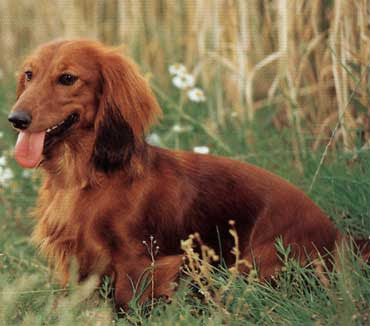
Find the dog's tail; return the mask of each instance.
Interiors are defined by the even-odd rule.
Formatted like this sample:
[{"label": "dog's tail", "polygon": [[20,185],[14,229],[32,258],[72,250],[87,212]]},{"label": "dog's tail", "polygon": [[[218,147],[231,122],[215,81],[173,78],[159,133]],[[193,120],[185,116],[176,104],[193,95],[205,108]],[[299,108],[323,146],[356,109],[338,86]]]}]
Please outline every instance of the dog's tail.
[{"label": "dog's tail", "polygon": [[339,256],[337,255],[342,251],[340,250],[345,248],[349,249],[362,258],[365,263],[370,263],[370,237],[366,239],[367,238],[356,238],[352,236],[347,234],[342,234],[341,232],[337,232],[336,247],[334,250],[335,261],[338,261]]},{"label": "dog's tail", "polygon": [[356,250],[365,262],[370,263],[370,238],[366,239],[353,239],[354,245],[355,243],[355,248]]},{"label": "dog's tail", "polygon": [[[349,248],[355,253],[359,255],[365,263],[370,264],[370,237],[367,239],[356,239],[351,237],[347,235],[344,236],[337,232],[336,247],[333,252],[334,256],[334,260],[324,260],[324,265],[330,269],[328,270],[336,269],[337,271],[341,270],[341,266],[343,263],[343,259],[339,258],[343,252],[342,249]],[[329,287],[330,281],[328,277],[324,271],[323,262],[322,260],[315,260],[314,265],[316,274],[325,287]]]}]

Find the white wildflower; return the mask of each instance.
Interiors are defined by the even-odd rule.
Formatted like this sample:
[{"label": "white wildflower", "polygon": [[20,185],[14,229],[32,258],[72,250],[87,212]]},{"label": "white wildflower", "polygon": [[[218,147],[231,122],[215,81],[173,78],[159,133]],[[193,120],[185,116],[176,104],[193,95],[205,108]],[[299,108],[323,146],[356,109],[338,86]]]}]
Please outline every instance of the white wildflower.
[{"label": "white wildflower", "polygon": [[9,181],[13,178],[14,175],[11,169],[10,168],[6,168],[0,167],[0,185],[7,187],[9,185],[8,182]]},{"label": "white wildflower", "polygon": [[194,129],[190,126],[185,126],[178,124],[176,124],[172,127],[172,131],[176,133],[181,133],[189,131],[191,131]]},{"label": "white wildflower", "polygon": [[0,166],[5,166],[6,164],[6,157],[4,156],[0,156]]},{"label": "white wildflower", "polygon": [[210,152],[209,147],[205,146],[197,146],[193,148],[193,150],[195,153],[204,154],[208,154]]},{"label": "white wildflower", "polygon": [[203,102],[207,99],[206,98],[202,89],[198,88],[193,88],[188,91],[188,96],[191,101],[196,102]]},{"label": "white wildflower", "polygon": [[186,67],[183,64],[179,63],[175,63],[177,64],[170,65],[169,68],[169,73],[172,75],[178,75],[185,74],[187,71]]},{"label": "white wildflower", "polygon": [[159,146],[161,144],[161,140],[159,135],[156,133],[152,133],[150,134],[146,137],[146,141],[151,145],[154,145]]},{"label": "white wildflower", "polygon": [[177,124],[175,124],[172,128],[172,130],[176,133],[181,133],[183,131],[183,127],[181,125]]},{"label": "white wildflower", "polygon": [[30,178],[32,175],[32,170],[28,169],[29,170],[23,170],[22,172],[22,176],[25,178]]},{"label": "white wildflower", "polygon": [[178,88],[181,89],[186,89],[192,87],[193,87],[195,81],[193,76],[191,74],[183,73],[185,74],[176,75],[172,80],[173,84]]},{"label": "white wildflower", "polygon": [[4,134],[4,133],[0,131],[0,138],[3,138]]},{"label": "white wildflower", "polygon": [[237,118],[238,117],[238,113],[236,111],[232,111],[231,116],[233,118]]}]

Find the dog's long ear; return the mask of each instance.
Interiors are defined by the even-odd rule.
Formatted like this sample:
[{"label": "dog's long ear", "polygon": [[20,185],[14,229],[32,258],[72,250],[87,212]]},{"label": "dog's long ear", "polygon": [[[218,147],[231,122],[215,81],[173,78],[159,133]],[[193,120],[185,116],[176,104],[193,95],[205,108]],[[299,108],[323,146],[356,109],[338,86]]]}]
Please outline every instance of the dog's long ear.
[{"label": "dog's long ear", "polygon": [[139,73],[135,64],[118,53],[117,51],[109,50],[103,54],[100,62],[101,80],[101,93],[100,102],[95,123],[96,137],[93,158],[96,169],[109,173],[122,167],[129,162],[132,156],[140,150],[144,143],[144,134],[152,123],[156,121],[161,112],[158,104],[147,82]]}]

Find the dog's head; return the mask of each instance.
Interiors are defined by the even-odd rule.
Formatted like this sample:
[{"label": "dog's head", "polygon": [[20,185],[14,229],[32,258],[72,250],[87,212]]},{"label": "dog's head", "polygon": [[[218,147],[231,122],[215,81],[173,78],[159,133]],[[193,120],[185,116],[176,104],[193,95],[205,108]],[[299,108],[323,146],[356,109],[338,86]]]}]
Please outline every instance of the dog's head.
[{"label": "dog's head", "polygon": [[106,172],[113,171],[121,167],[130,159],[131,155],[143,145],[143,135],[160,113],[158,104],[147,83],[139,73],[135,65],[116,50],[105,47],[97,42],[79,40],[75,41],[58,41],[47,44],[36,50],[34,54],[27,58],[19,74],[17,90],[17,100],[10,113],[8,119],[19,132],[15,153],[16,159],[21,166],[31,168],[36,166],[43,160],[48,160],[63,152],[63,143],[72,145],[85,135],[94,135],[91,159],[96,169]]}]

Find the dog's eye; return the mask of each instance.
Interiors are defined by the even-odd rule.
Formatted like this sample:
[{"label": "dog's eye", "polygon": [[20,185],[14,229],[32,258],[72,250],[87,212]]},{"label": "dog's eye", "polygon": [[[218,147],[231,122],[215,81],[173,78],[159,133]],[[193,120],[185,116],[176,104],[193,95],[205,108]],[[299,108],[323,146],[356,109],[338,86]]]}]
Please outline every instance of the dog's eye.
[{"label": "dog's eye", "polygon": [[30,81],[31,80],[33,75],[32,72],[33,71],[26,71],[25,73],[25,77],[27,81]]},{"label": "dog's eye", "polygon": [[61,84],[67,86],[69,86],[75,83],[75,81],[79,78],[70,74],[63,74],[59,77],[58,82]]}]

